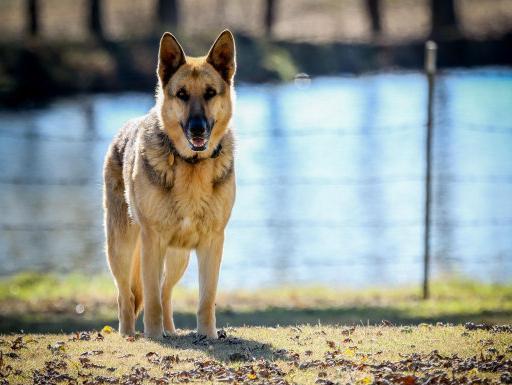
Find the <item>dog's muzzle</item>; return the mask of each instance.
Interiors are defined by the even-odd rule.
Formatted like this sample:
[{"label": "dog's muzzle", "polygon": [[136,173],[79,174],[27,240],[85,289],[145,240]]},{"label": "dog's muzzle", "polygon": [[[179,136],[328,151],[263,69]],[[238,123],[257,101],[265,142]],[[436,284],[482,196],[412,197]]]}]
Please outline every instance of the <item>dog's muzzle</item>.
[{"label": "dog's muzzle", "polygon": [[189,118],[185,126],[185,135],[188,141],[190,146],[193,151],[203,151],[207,149],[212,126],[204,116],[194,116]]}]

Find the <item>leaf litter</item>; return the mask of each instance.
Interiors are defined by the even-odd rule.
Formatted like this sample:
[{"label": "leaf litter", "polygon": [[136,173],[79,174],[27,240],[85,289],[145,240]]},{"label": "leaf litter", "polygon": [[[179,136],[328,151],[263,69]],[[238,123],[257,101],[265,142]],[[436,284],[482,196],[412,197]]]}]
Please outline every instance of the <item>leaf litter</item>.
[{"label": "leaf litter", "polygon": [[[271,351],[273,359],[255,358],[247,348],[240,346],[238,351],[229,354],[226,362],[208,358],[196,358],[182,357],[178,354],[163,355],[155,351],[144,353],[145,360],[131,367],[127,372],[115,376],[116,368],[94,361],[106,356],[103,349],[86,350],[78,354],[78,371],[70,371],[70,366],[77,366],[68,355],[71,350],[67,345],[87,341],[102,344],[104,339],[92,339],[93,332],[75,333],[67,342],[59,341],[49,344],[47,348],[51,353],[50,360],[45,361],[43,368],[31,370],[30,377],[34,385],[68,384],[101,385],[105,384],[136,385],[149,383],[158,385],[195,382],[200,383],[204,381],[233,384],[253,384],[288,385],[312,370],[317,372],[314,383],[324,385],[335,385],[340,373],[350,374],[351,383],[358,385],[448,385],[477,384],[483,385],[512,384],[512,360],[506,355],[512,346],[504,347],[502,352],[493,345],[492,339],[480,339],[480,352],[470,357],[461,357],[456,354],[442,354],[436,350],[426,353],[400,354],[400,360],[378,362],[377,358],[381,352],[371,353],[357,353],[357,346],[349,346],[354,329],[342,329],[339,341],[326,340],[327,349],[320,358],[313,359],[313,350],[306,350],[302,355],[292,350],[280,349]],[[21,336],[2,346],[10,348],[11,352],[0,352],[0,385],[8,385],[13,375],[21,374],[21,370],[14,371],[11,363],[5,360],[20,360],[20,356],[27,347],[28,340]],[[469,333],[482,330],[492,333],[510,333],[511,329],[507,325],[498,327],[494,326],[466,324],[465,328]],[[236,338],[224,335],[218,344],[229,345],[244,344]],[[199,337],[191,343],[208,346],[208,351],[213,347]],[[156,376],[152,375],[152,367],[157,367],[162,374]],[[130,353],[113,358],[135,357]],[[183,364],[193,367],[183,368]]]}]

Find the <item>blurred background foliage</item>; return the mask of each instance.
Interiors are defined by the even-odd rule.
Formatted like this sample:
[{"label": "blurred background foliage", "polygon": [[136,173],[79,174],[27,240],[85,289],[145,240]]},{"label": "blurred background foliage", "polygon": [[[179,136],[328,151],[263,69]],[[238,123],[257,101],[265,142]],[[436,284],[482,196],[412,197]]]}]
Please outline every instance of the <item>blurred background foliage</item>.
[{"label": "blurred background foliage", "polygon": [[[44,39],[58,41],[82,41],[90,39],[92,35],[103,35],[107,40],[120,41],[139,39],[168,30],[188,36],[209,36],[223,28],[230,28],[247,36],[258,37],[268,36],[278,40],[321,42],[373,42],[376,38],[392,43],[416,40],[423,40],[431,34],[432,28],[456,38],[457,30],[463,37],[480,40],[500,37],[509,32],[511,27],[512,9],[508,0],[301,0],[257,0],[251,1],[229,0],[133,0],[128,3],[121,0],[76,0],[63,2],[58,0],[4,0],[0,6],[0,27],[2,41],[23,40],[27,33],[38,34]],[[30,21],[35,12],[36,26],[35,31]]]},{"label": "blurred background foliage", "polygon": [[511,63],[511,47],[512,7],[509,0],[297,0],[258,0],[250,1],[228,0],[134,0],[127,3],[121,0],[4,0],[0,4],[0,101],[11,104],[44,99],[49,95],[96,91],[142,90],[155,84],[154,71],[158,38],[163,31],[170,30],[183,41],[187,52],[193,55],[204,54],[215,35],[227,27],[236,33],[239,52],[239,80],[254,82],[289,80],[299,71],[314,75],[346,72],[355,73],[386,68],[420,68],[422,64],[422,44],[429,36],[441,42],[440,66],[463,66]]}]

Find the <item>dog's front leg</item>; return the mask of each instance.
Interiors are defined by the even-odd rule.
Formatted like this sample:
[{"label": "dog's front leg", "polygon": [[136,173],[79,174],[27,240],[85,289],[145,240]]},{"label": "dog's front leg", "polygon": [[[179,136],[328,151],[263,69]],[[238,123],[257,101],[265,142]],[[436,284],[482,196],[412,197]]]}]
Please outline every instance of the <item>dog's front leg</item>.
[{"label": "dog's front leg", "polygon": [[210,338],[217,338],[215,310],[215,302],[219,272],[222,257],[224,237],[223,233],[214,235],[197,249],[199,277],[199,306],[197,316],[197,326],[198,334],[205,335]]},{"label": "dog's front leg", "polygon": [[176,334],[176,331],[173,319],[173,313],[171,300],[173,288],[182,276],[183,275],[188,264],[190,251],[182,249],[168,249],[165,259],[165,276],[162,287],[162,300],[163,312],[164,334],[169,335]]},{"label": "dog's front leg", "polygon": [[163,339],[163,321],[161,297],[161,288],[164,254],[164,249],[162,242],[158,233],[152,229],[142,227],[141,232],[142,249],[141,264],[143,289],[144,311],[144,333],[145,337],[155,339]]}]

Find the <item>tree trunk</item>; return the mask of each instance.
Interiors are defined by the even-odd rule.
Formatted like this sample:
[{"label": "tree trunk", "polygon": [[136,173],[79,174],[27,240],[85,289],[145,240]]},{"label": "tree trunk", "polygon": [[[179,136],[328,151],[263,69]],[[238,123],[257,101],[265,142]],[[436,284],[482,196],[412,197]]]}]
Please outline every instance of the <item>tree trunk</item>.
[{"label": "tree trunk", "polygon": [[176,29],[179,24],[179,9],[178,0],[158,0],[157,7],[157,20],[161,25],[165,25],[166,29]]},{"label": "tree trunk", "polygon": [[101,0],[89,0],[89,30],[92,35],[98,38],[103,38],[103,32],[102,25],[101,21],[102,17]]},{"label": "tree trunk", "polygon": [[29,35],[36,36],[39,32],[39,13],[38,0],[27,0],[26,17],[28,23],[27,28]]},{"label": "tree trunk", "polygon": [[265,5],[266,7],[264,17],[265,34],[268,37],[272,36],[273,28],[275,20],[275,13],[276,5],[277,1],[273,0],[266,0]]},{"label": "tree trunk", "polygon": [[460,36],[459,24],[455,10],[454,0],[430,0],[431,4],[431,18],[432,22],[431,33],[431,37],[437,39],[456,37]]},{"label": "tree trunk", "polygon": [[366,0],[366,6],[367,12],[371,26],[372,33],[374,37],[380,34],[382,29],[381,24],[380,1],[381,0]]}]

